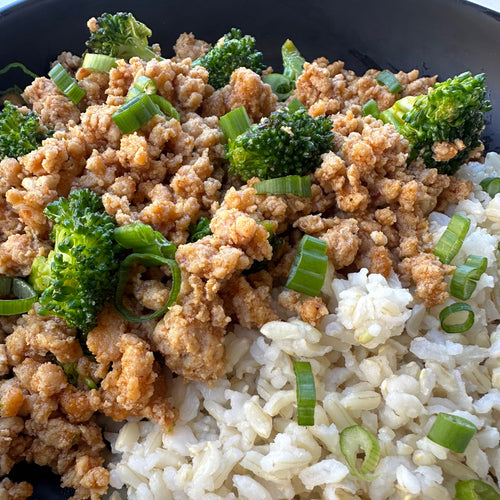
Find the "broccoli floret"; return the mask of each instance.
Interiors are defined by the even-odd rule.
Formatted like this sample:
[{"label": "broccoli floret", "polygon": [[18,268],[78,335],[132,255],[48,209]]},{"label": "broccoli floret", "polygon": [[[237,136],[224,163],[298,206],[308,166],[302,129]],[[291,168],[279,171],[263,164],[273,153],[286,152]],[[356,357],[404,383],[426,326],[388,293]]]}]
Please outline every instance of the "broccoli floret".
[{"label": "broccoli floret", "polygon": [[251,125],[247,130],[236,137],[228,140],[227,149],[227,157],[230,163],[230,172],[246,181],[253,177],[257,177],[261,180],[292,175],[303,175],[314,170],[321,165],[321,155],[333,149],[333,141],[332,123],[329,118],[322,116],[314,118],[309,115],[306,108],[301,106],[296,109],[284,108],[274,112],[258,124]]},{"label": "broccoli floret", "polygon": [[205,67],[209,73],[208,83],[216,89],[221,88],[229,83],[232,72],[236,69],[242,67],[248,68],[260,75],[266,67],[263,63],[263,54],[255,49],[255,40],[252,36],[248,35],[243,36],[241,30],[234,28],[220,40],[218,44],[201,57],[192,62],[193,67],[199,65]]},{"label": "broccoli floret", "polygon": [[5,101],[4,107],[0,114],[0,159],[7,157],[20,157],[38,148],[41,144],[43,140],[51,135],[51,131],[41,127],[38,117],[33,111],[23,113],[14,105],[9,101]]},{"label": "broccoli floret", "polygon": [[[491,105],[486,96],[485,75],[480,74],[473,77],[469,71],[444,82],[435,84],[428,94],[416,97],[408,96],[399,100],[390,108],[380,114],[380,118],[387,123],[392,123],[398,131],[402,135],[409,141],[411,150],[409,161],[421,157],[428,168],[437,168],[440,173],[451,175],[469,158],[471,152],[481,144],[480,138],[485,126],[483,113],[491,110]],[[434,156],[433,145],[438,142],[452,142],[462,141],[464,147],[452,158],[447,161],[437,161]]]},{"label": "broccoli floret", "polygon": [[36,291],[41,292],[39,299],[40,306],[39,315],[56,315],[64,318],[69,326],[78,329],[85,334],[96,325],[96,317],[111,297],[116,284],[116,274],[118,269],[120,248],[114,239],[115,220],[105,212],[101,199],[98,195],[88,190],[76,190],[71,193],[67,199],[62,197],[47,206],[44,212],[55,224],[50,236],[54,243],[54,248],[47,257],[39,256],[34,261],[30,280]]},{"label": "broccoli floret", "polygon": [[148,44],[148,38],[152,33],[150,29],[144,24],[136,20],[134,16],[130,13],[124,12],[119,12],[114,14],[104,13],[97,20],[98,27],[97,31],[91,33],[90,39],[85,43],[91,52],[103,54],[118,58],[122,58],[127,60],[133,57],[138,57],[146,61],[148,61],[158,56]]}]

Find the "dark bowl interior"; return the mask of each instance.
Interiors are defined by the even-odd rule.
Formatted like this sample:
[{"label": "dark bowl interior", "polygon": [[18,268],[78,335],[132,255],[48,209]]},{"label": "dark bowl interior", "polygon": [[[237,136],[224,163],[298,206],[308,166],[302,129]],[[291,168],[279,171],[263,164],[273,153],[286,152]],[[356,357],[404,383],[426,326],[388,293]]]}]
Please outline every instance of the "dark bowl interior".
[{"label": "dark bowl interior", "polygon": [[[165,56],[172,56],[172,47],[179,33],[186,31],[213,43],[232,27],[239,27],[246,33],[254,35],[267,63],[280,70],[280,47],[285,38],[291,38],[308,61],[323,55],[332,61],[344,59],[346,68],[361,72],[371,67],[394,70],[419,69],[422,75],[438,75],[441,80],[468,70],[474,73],[485,72],[493,109],[487,116],[487,124],[484,137],[487,150],[500,151],[500,68],[495,53],[500,44],[500,15],[481,7],[458,0],[423,0],[415,1],[387,0],[332,0],[284,1],[254,0],[251,4],[224,0],[209,2],[205,0],[144,0],[140,2],[127,0],[88,0],[76,3],[69,0],[27,0],[0,11],[0,67],[15,61],[22,62],[40,76],[47,73],[49,62],[65,49],[81,55],[84,50],[88,32],[86,20],[103,12],[131,11],[154,31],[150,42],[160,42]],[[38,484],[35,495],[38,500],[68,498],[61,492],[56,492],[44,469],[16,467],[15,478],[33,478]],[[29,83],[16,71],[0,77],[0,90],[16,83]]]}]

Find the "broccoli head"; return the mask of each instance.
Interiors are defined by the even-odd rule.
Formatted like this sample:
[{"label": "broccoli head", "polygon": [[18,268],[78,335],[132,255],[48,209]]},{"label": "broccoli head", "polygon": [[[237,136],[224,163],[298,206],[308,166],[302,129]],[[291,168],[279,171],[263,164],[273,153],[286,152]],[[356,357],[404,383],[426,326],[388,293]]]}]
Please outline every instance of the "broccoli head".
[{"label": "broccoli head", "polygon": [[[437,168],[440,173],[452,175],[470,156],[471,152],[481,144],[480,138],[485,126],[483,113],[491,109],[491,105],[486,97],[485,74],[480,74],[473,77],[469,71],[455,77],[434,85],[427,95],[417,96],[408,96],[399,100],[390,108],[380,114],[380,118],[387,123],[392,123],[398,132],[408,140],[411,148],[410,161],[421,157],[428,168]],[[454,143],[458,145],[456,155],[446,161],[438,161],[435,157],[433,146],[440,142]]]},{"label": "broccoli head", "polygon": [[35,112],[31,111],[26,113],[21,112],[18,108],[9,101],[5,101],[4,107],[0,114],[0,159],[7,157],[20,157],[38,148],[41,144],[43,140],[51,135],[51,131],[44,128],[40,125],[39,119]]},{"label": "broccoli head", "polygon": [[96,317],[111,297],[116,284],[116,275],[119,265],[119,245],[114,241],[115,220],[105,212],[100,196],[88,190],[75,190],[66,198],[60,198],[47,206],[44,213],[55,223],[50,237],[54,242],[54,248],[47,257],[39,256],[34,261],[30,280],[35,290],[39,292],[40,315],[56,315],[64,318],[69,326],[86,333],[96,325]]},{"label": "broccoli head", "polygon": [[211,49],[203,56],[192,62],[193,66],[202,66],[206,68],[209,73],[208,83],[216,89],[221,88],[229,83],[232,72],[236,69],[242,67],[248,68],[260,75],[266,67],[263,63],[263,54],[255,49],[255,39],[248,35],[243,36],[241,30],[234,28],[222,38],[216,46]]},{"label": "broccoli head", "polygon": [[148,38],[152,33],[150,29],[144,24],[140,22],[130,13],[123,12],[119,12],[114,14],[104,13],[97,20],[98,27],[97,31],[92,32],[90,37],[86,44],[88,48],[91,52],[103,54],[118,58],[122,58],[127,60],[133,57],[138,57],[146,61],[148,61],[158,56],[148,44]]},{"label": "broccoli head", "polygon": [[329,118],[322,116],[314,118],[309,115],[306,108],[301,106],[296,109],[284,108],[274,112],[258,124],[251,125],[247,130],[236,137],[228,140],[227,149],[227,157],[230,163],[230,172],[245,181],[257,176],[261,180],[292,175],[303,175],[314,170],[320,166],[322,154],[332,150],[333,146],[332,122]]}]

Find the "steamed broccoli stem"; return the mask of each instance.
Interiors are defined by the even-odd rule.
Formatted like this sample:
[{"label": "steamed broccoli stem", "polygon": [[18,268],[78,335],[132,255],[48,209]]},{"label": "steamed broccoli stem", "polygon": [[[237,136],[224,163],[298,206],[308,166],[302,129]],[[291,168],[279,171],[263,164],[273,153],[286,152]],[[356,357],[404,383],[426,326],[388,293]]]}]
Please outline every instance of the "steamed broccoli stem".
[{"label": "steamed broccoli stem", "polygon": [[62,198],[48,205],[43,213],[55,223],[50,237],[54,242],[54,248],[47,257],[38,257],[33,264],[30,280],[36,291],[41,292],[39,302],[41,307],[38,311],[40,315],[55,315],[64,318],[69,327],[76,328],[85,334],[97,324],[96,318],[104,306],[105,302],[111,299],[115,288],[120,248],[114,239],[115,220],[105,212],[101,199],[98,195],[88,190],[76,190],[71,193],[68,199]]},{"label": "steamed broccoli stem", "polygon": [[[485,126],[483,113],[491,110],[491,105],[486,96],[485,75],[481,74],[472,77],[470,71],[435,85],[427,95],[405,97],[399,100],[390,108],[379,115],[385,123],[392,123],[398,132],[408,140],[411,149],[409,161],[420,157],[428,168],[437,168],[441,174],[454,174],[458,169],[470,156],[473,150],[481,145],[480,138]],[[433,146],[441,142],[458,144],[457,153],[451,159],[441,161],[435,157]]]},{"label": "steamed broccoli stem", "polygon": [[229,83],[231,75],[237,68],[243,67],[248,68],[260,75],[266,67],[263,63],[263,54],[255,49],[255,39],[248,35],[243,36],[241,30],[234,28],[222,38],[216,46],[211,49],[203,56],[192,62],[192,66],[202,66],[206,68],[209,73],[208,83],[216,89],[222,88]]},{"label": "steamed broccoli stem", "polygon": [[258,124],[254,124],[245,132],[233,139],[228,139],[227,150],[227,157],[230,163],[230,172],[246,182],[253,177],[257,177],[261,180],[292,175],[303,175],[316,169],[321,163],[321,155],[333,149],[333,141],[332,123],[329,118],[322,116],[314,118],[309,115],[303,106],[293,110],[286,108],[275,112]]},{"label": "steamed broccoli stem", "polygon": [[132,57],[138,57],[146,61],[148,61],[158,56],[148,44],[148,38],[152,33],[150,29],[145,25],[137,20],[131,13],[121,12],[114,14],[104,13],[97,20],[98,30],[91,33],[90,37],[86,44],[88,48],[91,52],[97,53],[128,60]]},{"label": "steamed broccoli stem", "polygon": [[5,101],[4,107],[0,114],[0,159],[7,157],[20,157],[38,148],[41,144],[43,140],[51,135],[51,131],[43,129],[40,125],[38,116],[32,111],[23,114],[19,109],[9,101]]}]

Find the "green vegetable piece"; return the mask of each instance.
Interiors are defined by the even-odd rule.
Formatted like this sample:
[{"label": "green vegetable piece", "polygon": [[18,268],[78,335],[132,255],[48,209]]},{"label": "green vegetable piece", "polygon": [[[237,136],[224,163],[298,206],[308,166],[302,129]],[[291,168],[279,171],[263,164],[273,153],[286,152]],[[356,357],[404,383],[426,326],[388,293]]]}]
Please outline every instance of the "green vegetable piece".
[{"label": "green vegetable piece", "polygon": [[488,484],[476,479],[472,479],[466,480],[459,481],[455,484],[456,500],[500,500],[500,495],[493,487]]},{"label": "green vegetable piece", "polygon": [[475,314],[467,303],[454,303],[441,310],[439,316],[441,327],[447,333],[463,333],[469,330],[474,323]]},{"label": "green vegetable piece", "polygon": [[431,440],[444,447],[458,453],[463,453],[477,430],[476,426],[468,420],[462,417],[441,412],[438,415],[427,436]]},{"label": "green vegetable piece", "polygon": [[300,361],[293,361],[293,366],[296,377],[297,411],[297,424],[303,426],[309,426],[314,425],[314,413],[316,401],[316,396],[315,381],[310,362]]},{"label": "green vegetable piece", "polygon": [[455,213],[450,220],[449,224],[436,245],[433,253],[438,257],[443,264],[449,264],[457,254],[461,248],[470,226],[470,219],[462,214]]},{"label": "green vegetable piece", "polygon": [[[435,84],[426,95],[405,97],[396,102],[392,107],[381,113],[380,117],[384,122],[393,124],[398,132],[409,141],[411,150],[409,161],[420,157],[428,168],[437,168],[440,173],[452,175],[467,161],[474,149],[481,145],[480,138],[485,126],[484,113],[491,110],[491,104],[487,99],[484,73],[473,77],[469,71],[443,82]],[[434,156],[433,146],[438,142],[457,143],[457,153],[451,159],[439,161]]]},{"label": "green vegetable piece", "polygon": [[[344,429],[340,434],[339,439],[340,449],[346,460],[352,474],[364,480],[371,481],[377,477],[371,474],[377,466],[380,458],[380,446],[377,439],[369,432],[361,426],[357,425],[353,425]],[[364,459],[359,467],[357,461],[357,456],[360,449],[364,452]]]},{"label": "green vegetable piece", "polygon": [[39,300],[41,307],[38,311],[40,315],[55,315],[64,318],[70,327],[76,328],[85,334],[97,324],[97,317],[106,302],[112,298],[115,287],[121,249],[114,239],[115,220],[106,213],[99,195],[86,189],[73,191],[68,198],[60,198],[46,207],[44,214],[55,223],[50,237],[54,243],[54,248],[47,257],[37,257],[33,264],[30,281],[36,291],[41,293]]},{"label": "green vegetable piece", "polygon": [[0,276],[0,297],[3,297],[13,295],[15,298],[0,299],[0,315],[12,315],[21,314],[29,311],[37,299],[37,293],[28,283],[20,278],[7,276]]},{"label": "green vegetable piece", "polygon": [[396,94],[402,90],[403,88],[397,79],[394,74],[387,70],[383,70],[375,79],[381,85],[385,85],[391,93]]},{"label": "green vegetable piece", "polygon": [[173,259],[177,248],[174,244],[166,239],[160,232],[156,231],[150,226],[139,222],[129,224],[119,227],[114,230],[114,238],[123,248],[133,250],[134,253],[142,253],[153,254],[162,257]]},{"label": "green vegetable piece", "polygon": [[480,186],[484,189],[483,190],[489,194],[491,198],[494,198],[500,191],[500,177],[489,177],[484,179],[480,182]]},{"label": "green vegetable piece", "polygon": [[144,24],[135,19],[131,13],[123,12],[118,12],[114,14],[104,13],[97,20],[98,29],[91,33],[90,37],[86,44],[89,50],[93,52],[127,60],[133,57],[138,57],[146,61],[148,61],[158,56],[148,44],[148,39],[152,33],[150,29]]},{"label": "green vegetable piece", "polygon": [[190,243],[197,241],[202,238],[213,233],[210,228],[210,219],[205,217],[201,217],[196,225],[191,223],[188,229],[190,234],[189,241]]},{"label": "green vegetable piece", "polygon": [[273,113],[258,124],[254,124],[243,133],[235,138],[229,140],[227,146],[227,157],[230,163],[229,171],[246,182],[253,177],[257,177],[262,180],[291,175],[304,175],[313,171],[321,165],[321,155],[333,149],[333,141],[332,123],[329,118],[322,116],[315,118],[310,116],[305,108],[298,109],[294,111],[285,108]]},{"label": "green vegetable piece", "polygon": [[22,156],[36,149],[41,145],[43,140],[50,136],[53,132],[40,126],[39,119],[35,112],[22,112],[14,105],[9,101],[5,101],[3,110],[0,113],[0,158],[8,157],[17,158]]},{"label": "green vegetable piece", "polygon": [[371,115],[378,119],[380,115],[377,103],[374,99],[371,99],[365,103],[362,107],[362,115],[365,116]]},{"label": "green vegetable piece", "polygon": [[231,75],[235,69],[242,67],[248,68],[260,75],[266,67],[263,63],[263,54],[255,49],[255,40],[252,36],[248,35],[243,36],[242,31],[233,27],[218,43],[203,56],[192,62],[192,66],[202,66],[206,68],[209,73],[208,83],[216,89],[221,88],[229,83]]}]

